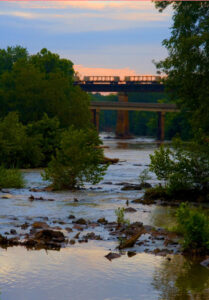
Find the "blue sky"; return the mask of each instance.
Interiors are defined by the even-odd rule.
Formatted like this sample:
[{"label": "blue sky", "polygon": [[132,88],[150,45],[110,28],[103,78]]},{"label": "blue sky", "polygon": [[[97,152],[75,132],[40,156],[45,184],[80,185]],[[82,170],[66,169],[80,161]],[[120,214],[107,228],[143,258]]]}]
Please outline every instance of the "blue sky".
[{"label": "blue sky", "polygon": [[28,48],[30,53],[34,53],[45,47],[52,51],[60,54],[60,56],[71,59],[81,72],[88,72],[88,70],[96,70],[115,69],[115,73],[120,70],[129,70],[133,73],[140,74],[144,73],[149,74],[155,73],[155,68],[152,62],[153,59],[158,60],[166,56],[166,50],[162,47],[161,43],[164,38],[169,37],[169,28],[171,24],[171,11],[168,10],[163,13],[159,13],[154,7],[153,3],[149,1],[53,1],[17,1],[15,2],[0,2],[0,47],[4,48],[9,45],[21,45]]}]

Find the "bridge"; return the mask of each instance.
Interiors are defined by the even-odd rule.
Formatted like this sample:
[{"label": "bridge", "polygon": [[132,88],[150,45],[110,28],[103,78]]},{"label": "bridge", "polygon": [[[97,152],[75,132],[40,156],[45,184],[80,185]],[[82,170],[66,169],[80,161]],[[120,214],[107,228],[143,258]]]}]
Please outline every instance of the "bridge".
[{"label": "bridge", "polygon": [[129,128],[129,122],[128,111],[150,111],[158,113],[158,121],[157,136],[158,140],[162,141],[164,140],[165,122],[165,112],[179,112],[175,104],[149,103],[137,103],[128,102],[128,93],[164,92],[164,86],[162,82],[162,77],[153,75],[141,75],[139,76],[126,76],[122,79],[117,76],[84,76],[83,79],[75,79],[74,85],[80,86],[81,89],[87,92],[118,92],[118,102],[104,102],[92,101],[90,107],[92,114],[92,118],[95,125],[98,130],[99,128],[99,116],[100,110],[114,110],[118,111],[117,119],[116,132],[116,136],[119,138],[125,138],[130,137]]},{"label": "bridge", "polygon": [[145,75],[143,76],[126,76],[122,79],[117,76],[84,76],[83,80],[78,80],[74,82],[74,84],[80,86],[83,91],[90,92],[122,92],[126,93],[137,92],[164,92],[164,86],[161,82],[161,76]]}]

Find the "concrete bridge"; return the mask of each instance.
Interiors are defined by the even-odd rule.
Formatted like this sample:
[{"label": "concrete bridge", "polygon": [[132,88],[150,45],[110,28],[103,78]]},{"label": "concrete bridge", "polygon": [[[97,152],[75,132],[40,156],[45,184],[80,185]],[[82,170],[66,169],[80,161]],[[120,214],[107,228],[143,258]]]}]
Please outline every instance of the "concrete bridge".
[{"label": "concrete bridge", "polygon": [[160,76],[146,75],[141,75],[139,76],[126,76],[122,79],[117,76],[84,76],[82,80],[78,78],[74,83],[74,84],[81,87],[81,89],[87,92],[118,92],[118,102],[91,102],[91,108],[93,117],[93,121],[97,129],[99,129],[99,114],[100,110],[118,110],[116,130],[116,136],[119,138],[126,138],[130,137],[129,126],[129,120],[128,111],[150,111],[158,113],[158,121],[157,136],[158,140],[162,141],[164,140],[165,124],[165,112],[179,112],[175,104],[147,103],[132,103],[128,102],[128,93],[135,92],[135,93],[156,92],[164,92],[164,86],[162,83],[162,79]]},{"label": "concrete bridge", "polygon": [[[130,137],[129,126],[128,111],[149,111],[158,113],[158,120],[157,137],[159,141],[163,141],[165,133],[165,113],[168,112],[179,112],[179,111],[175,104],[153,103],[148,103],[126,102],[122,102],[119,100],[119,102],[110,102],[106,101],[104,102],[96,101],[92,101],[90,107],[93,117],[93,122],[99,131],[99,120],[100,110],[114,110],[118,111],[117,123],[116,128],[116,136],[120,138],[126,138]],[[119,98],[124,97],[126,96],[119,94]]]}]

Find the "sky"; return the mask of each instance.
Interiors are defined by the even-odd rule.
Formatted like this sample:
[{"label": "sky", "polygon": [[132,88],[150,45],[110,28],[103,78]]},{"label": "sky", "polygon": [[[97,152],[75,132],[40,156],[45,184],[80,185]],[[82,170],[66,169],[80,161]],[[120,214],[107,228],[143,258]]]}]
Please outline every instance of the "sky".
[{"label": "sky", "polygon": [[46,48],[53,52],[58,53],[61,57],[70,59],[74,64],[76,70],[82,75],[120,75],[155,74],[156,70],[152,60],[157,61],[166,57],[167,53],[162,44],[163,39],[169,37],[172,15],[172,11],[168,9],[162,13],[157,12],[152,1],[75,1],[0,1],[0,48],[5,48],[8,46],[20,45],[27,48],[30,53],[37,53],[41,48]]}]

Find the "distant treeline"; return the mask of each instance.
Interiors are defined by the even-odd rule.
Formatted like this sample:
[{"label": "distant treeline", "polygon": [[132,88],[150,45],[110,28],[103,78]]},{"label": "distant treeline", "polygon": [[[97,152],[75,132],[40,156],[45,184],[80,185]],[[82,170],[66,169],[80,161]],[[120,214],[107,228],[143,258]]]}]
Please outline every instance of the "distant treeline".
[{"label": "distant treeline", "polygon": [[[139,136],[148,136],[157,137],[157,128],[158,116],[156,112],[136,112],[132,111],[134,112],[129,112],[130,128],[130,133]],[[166,113],[165,124],[165,139],[171,139],[177,135],[183,139],[183,140],[187,140],[191,138],[191,129],[187,117],[186,113],[180,112],[182,113]],[[169,100],[164,93],[130,93],[128,96],[129,101],[132,102],[155,103],[160,102],[169,103]],[[100,131],[114,131],[116,126],[117,116],[117,111],[100,111]],[[106,96],[99,94],[91,94],[91,99],[94,101],[118,101],[116,94],[111,94]]]}]

